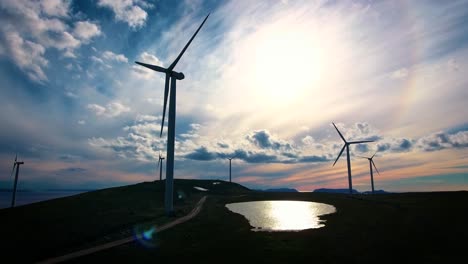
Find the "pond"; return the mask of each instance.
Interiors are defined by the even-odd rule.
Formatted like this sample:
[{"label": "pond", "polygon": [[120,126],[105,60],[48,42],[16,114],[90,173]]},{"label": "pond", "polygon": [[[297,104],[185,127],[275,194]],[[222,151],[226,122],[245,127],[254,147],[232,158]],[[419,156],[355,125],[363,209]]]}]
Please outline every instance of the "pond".
[{"label": "pond", "polygon": [[336,212],[336,208],[331,205],[321,203],[301,201],[281,201],[257,201],[227,204],[226,206],[230,211],[244,215],[253,227],[252,231],[297,231],[314,228],[320,228],[324,226],[325,220],[321,220],[318,216],[334,213]]}]

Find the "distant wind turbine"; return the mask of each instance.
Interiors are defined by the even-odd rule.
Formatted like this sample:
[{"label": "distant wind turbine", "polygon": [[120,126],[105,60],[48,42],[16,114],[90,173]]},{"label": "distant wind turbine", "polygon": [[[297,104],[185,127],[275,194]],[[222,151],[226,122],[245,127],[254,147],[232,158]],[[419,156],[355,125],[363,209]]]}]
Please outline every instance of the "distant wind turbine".
[{"label": "distant wind turbine", "polygon": [[350,158],[349,149],[349,145],[354,144],[358,144],[362,143],[373,142],[373,141],[366,140],[368,141],[354,141],[350,142],[346,141],[346,140],[333,122],[332,123],[345,144],[341,150],[333,165],[334,166],[346,147],[347,155],[347,165],[348,173],[349,191],[351,195],[352,193],[352,187],[351,168]]},{"label": "distant wind turbine", "polygon": [[232,182],[231,173],[231,162],[233,158],[234,160],[234,157],[230,157],[232,158],[228,158],[229,162],[229,182]]},{"label": "distant wind turbine", "polygon": [[379,175],[381,175],[380,174],[373,160],[373,159],[377,152],[373,154],[373,156],[369,158],[370,157],[365,157],[359,156],[362,158],[368,159],[369,163],[370,171],[371,180],[372,194],[374,194],[374,186],[373,173],[373,169],[372,165],[373,165]]},{"label": "distant wind turbine", "polygon": [[160,182],[162,179],[162,170],[163,160],[166,158],[162,157],[161,153],[159,153],[158,168],[159,166],[160,174]]},{"label": "distant wind turbine", "polygon": [[17,154],[16,154],[13,167],[11,174],[12,175],[16,167],[16,172],[15,177],[13,189],[11,207],[13,208],[15,205],[16,196],[17,186],[19,171],[19,167],[25,163],[21,161],[17,161]]},{"label": "distant wind turbine", "polygon": [[[139,62],[135,62],[140,65],[155,71],[165,73],[165,81],[164,100],[163,113],[160,136],[161,138],[165,119],[165,113],[169,91],[170,91],[169,106],[168,129],[167,152],[166,180],[165,193],[165,210],[167,215],[174,215],[173,204],[173,191],[174,187],[173,185],[174,157],[175,126],[176,110],[176,80],[183,80],[185,76],[182,72],[177,72],[173,70],[176,65],[206,21],[210,14],[208,14],[194,34],[182,50],[178,56],[167,69],[159,66]],[[171,86],[169,90],[169,80],[171,82]]]}]

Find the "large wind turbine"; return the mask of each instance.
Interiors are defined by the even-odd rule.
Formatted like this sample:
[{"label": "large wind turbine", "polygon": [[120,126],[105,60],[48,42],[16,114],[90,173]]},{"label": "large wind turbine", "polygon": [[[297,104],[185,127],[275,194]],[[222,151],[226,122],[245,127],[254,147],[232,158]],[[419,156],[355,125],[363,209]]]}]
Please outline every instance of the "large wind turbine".
[{"label": "large wind turbine", "polygon": [[346,140],[333,122],[332,123],[345,144],[341,150],[333,165],[334,166],[346,147],[347,155],[347,163],[348,173],[349,191],[351,195],[352,193],[352,187],[351,168],[350,158],[349,149],[349,145],[354,144],[358,144],[363,143],[372,142],[374,141],[365,140],[367,141],[352,141],[350,142],[346,141]]},{"label": "large wind turbine", "polygon": [[[169,91],[170,91],[169,106],[168,129],[167,152],[166,178],[165,195],[165,210],[167,215],[174,215],[173,204],[173,181],[174,159],[175,124],[176,112],[176,80],[183,80],[185,76],[182,72],[178,72],[174,71],[174,68],[184,53],[204,24],[209,16],[209,13],[194,34],[182,50],[178,56],[167,69],[159,66],[139,62],[135,62],[140,65],[155,71],[165,73],[165,82],[164,99],[163,114],[160,137],[162,135],[165,118],[165,113]],[[171,82],[171,86],[169,90],[169,80]]]},{"label": "large wind turbine", "polygon": [[233,158],[234,160],[234,157],[230,157],[232,158],[228,158],[229,162],[229,182],[232,182],[231,173],[231,162]]},{"label": "large wind turbine", "polygon": [[17,186],[19,171],[20,164],[21,165],[25,163],[21,161],[17,161],[17,154],[16,154],[13,167],[11,174],[13,174],[13,173],[16,167],[16,171],[14,183],[12,197],[11,207],[14,207],[15,205],[16,196]]},{"label": "large wind turbine", "polygon": [[160,182],[162,179],[162,167],[163,161],[165,158],[161,156],[161,153],[159,153],[158,168],[159,166],[160,174]]},{"label": "large wind turbine", "polygon": [[372,165],[373,165],[379,175],[380,175],[380,174],[373,160],[374,157],[377,152],[369,158],[370,157],[362,157],[361,155],[361,158],[365,158],[368,159],[369,163],[370,171],[371,180],[372,194],[374,194],[374,186],[373,173],[373,169]]}]

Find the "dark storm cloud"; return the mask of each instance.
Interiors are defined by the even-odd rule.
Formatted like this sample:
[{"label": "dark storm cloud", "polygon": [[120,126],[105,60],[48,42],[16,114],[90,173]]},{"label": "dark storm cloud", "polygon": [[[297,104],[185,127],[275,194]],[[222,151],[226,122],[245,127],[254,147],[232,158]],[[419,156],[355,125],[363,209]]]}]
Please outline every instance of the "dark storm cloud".
[{"label": "dark storm cloud", "polygon": [[192,152],[184,156],[185,158],[194,160],[207,161],[216,159],[217,157],[216,153],[210,152],[206,149],[208,148],[202,146],[202,147],[196,149]]},{"label": "dark storm cloud", "polygon": [[251,134],[247,136],[247,139],[251,142],[258,147],[262,149],[272,149],[277,150],[281,148],[287,149],[291,149],[290,143],[282,142],[273,138],[267,130],[258,130],[260,131],[255,131]]}]

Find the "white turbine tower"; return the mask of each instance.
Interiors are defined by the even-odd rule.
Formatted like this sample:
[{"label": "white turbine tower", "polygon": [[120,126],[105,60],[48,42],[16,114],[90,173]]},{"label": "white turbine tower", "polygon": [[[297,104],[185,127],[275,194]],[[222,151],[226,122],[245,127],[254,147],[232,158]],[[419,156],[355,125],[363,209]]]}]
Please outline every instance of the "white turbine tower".
[{"label": "white turbine tower", "polygon": [[21,161],[17,161],[17,154],[16,154],[13,167],[13,168],[11,173],[12,175],[15,170],[16,167],[16,171],[14,183],[12,195],[11,207],[14,207],[15,205],[16,198],[17,184],[18,180],[19,170],[20,165],[24,164],[25,163]]},{"label": "white turbine tower", "polygon": [[161,153],[159,153],[158,165],[160,172],[160,179],[159,179],[161,182],[162,178],[162,170],[163,160],[166,158],[162,157]]},{"label": "white turbine tower", "polygon": [[374,194],[374,188],[373,171],[373,167],[371,166],[375,166],[374,167],[379,175],[381,175],[380,174],[373,160],[373,159],[377,152],[375,154],[369,158],[370,157],[365,157],[359,156],[362,158],[368,159],[369,163],[370,170],[371,182],[372,194]]},{"label": "white turbine tower", "polygon": [[348,173],[349,191],[351,195],[352,193],[352,187],[351,168],[350,158],[349,149],[349,145],[354,144],[358,144],[363,143],[372,142],[374,141],[365,140],[367,141],[354,141],[348,142],[343,136],[334,123],[332,123],[345,144],[341,150],[333,165],[334,166],[346,147],[347,155],[347,163]]},{"label": "white turbine tower", "polygon": [[[185,76],[182,72],[177,72],[173,70],[176,65],[201,28],[204,24],[209,16],[209,13],[194,34],[182,50],[178,56],[167,69],[159,66],[138,62],[135,63],[158,72],[161,72],[165,74],[165,82],[164,99],[163,114],[160,137],[162,135],[165,118],[165,113],[169,91],[170,91],[169,105],[168,128],[167,153],[166,175],[165,198],[165,210],[167,215],[174,215],[173,204],[173,188],[174,154],[175,129],[176,107],[176,80],[183,80]],[[171,87],[169,88],[169,80],[171,83]]]}]

